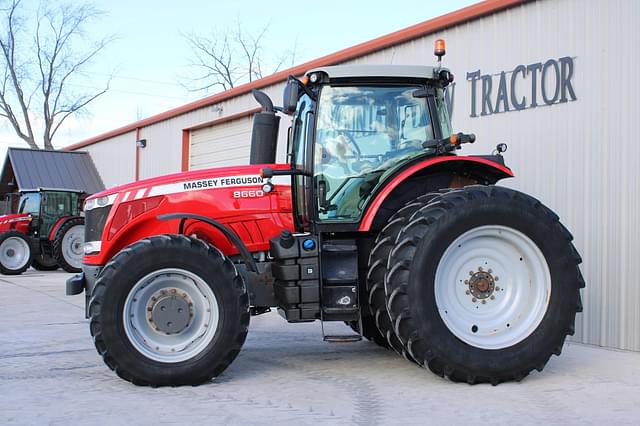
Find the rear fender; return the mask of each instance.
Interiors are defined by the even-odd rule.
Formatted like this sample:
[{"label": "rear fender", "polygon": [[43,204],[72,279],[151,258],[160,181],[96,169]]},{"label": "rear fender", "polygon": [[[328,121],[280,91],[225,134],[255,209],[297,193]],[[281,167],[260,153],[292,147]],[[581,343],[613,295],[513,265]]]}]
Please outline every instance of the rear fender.
[{"label": "rear fender", "polygon": [[359,227],[359,231],[376,231],[382,228],[390,216],[407,202],[423,194],[445,188],[452,188],[475,184],[493,184],[502,179],[514,176],[512,171],[507,167],[488,158],[471,156],[442,156],[418,162],[387,179],[376,191],[365,209],[365,213]]},{"label": "rear fender", "polygon": [[74,218],[77,216],[64,216],[57,220],[52,229],[48,237],[49,241],[53,241],[55,238],[56,234],[61,227],[69,220]]}]

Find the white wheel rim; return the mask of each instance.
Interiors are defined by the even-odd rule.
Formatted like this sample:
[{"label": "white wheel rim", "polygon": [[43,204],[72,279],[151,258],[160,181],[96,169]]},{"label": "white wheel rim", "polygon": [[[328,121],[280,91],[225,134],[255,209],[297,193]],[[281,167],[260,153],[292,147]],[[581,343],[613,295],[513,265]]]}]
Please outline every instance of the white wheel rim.
[{"label": "white wheel rim", "polygon": [[5,268],[13,270],[17,270],[23,268],[29,260],[30,248],[28,244],[24,239],[17,237],[9,237],[0,244],[0,261]]},{"label": "white wheel rim", "polygon": [[63,237],[62,244],[62,253],[65,260],[69,265],[75,268],[82,268],[84,235],[84,225],[75,225],[68,230]]},{"label": "white wheel rim", "polygon": [[[124,329],[129,341],[138,352],[155,361],[166,363],[174,363],[184,361],[192,358],[204,350],[214,338],[218,326],[220,313],[217,299],[208,284],[196,274],[186,270],[173,268],[154,271],[141,279],[133,286],[126,299],[123,312]],[[187,325],[181,331],[170,334],[159,329],[160,324],[154,318],[152,313],[159,303],[169,297],[192,304],[188,307],[190,318]]]},{"label": "white wheel rim", "polygon": [[535,243],[523,233],[505,226],[491,225],[474,228],[461,235],[446,249],[438,265],[435,278],[435,298],[440,316],[447,327],[457,338],[472,346],[484,349],[500,349],[512,346],[524,340],[534,332],[546,314],[551,292],[551,276],[545,257]]}]

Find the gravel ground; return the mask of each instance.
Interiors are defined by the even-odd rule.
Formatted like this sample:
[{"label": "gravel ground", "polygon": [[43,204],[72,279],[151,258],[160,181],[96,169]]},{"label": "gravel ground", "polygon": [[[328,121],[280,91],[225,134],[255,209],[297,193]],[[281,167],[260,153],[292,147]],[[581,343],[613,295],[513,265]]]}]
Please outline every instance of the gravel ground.
[{"label": "gravel ground", "polygon": [[[83,313],[83,295],[68,297],[64,295],[64,281],[70,275],[60,272],[41,273],[31,270],[20,277],[0,276],[0,424],[132,424],[205,422],[210,424],[261,425],[279,422],[298,425],[339,424],[373,425],[378,424],[467,424],[471,423],[514,424],[640,424],[640,353],[617,351],[570,343],[565,346],[562,357],[553,357],[543,373],[534,373],[520,383],[508,383],[497,386],[456,384],[444,380],[369,342],[347,343],[323,343],[319,323],[289,325],[273,313],[252,318],[249,336],[240,355],[225,373],[210,384],[194,387],[152,389],[134,386],[120,379],[104,365],[94,349]],[[342,324],[331,324],[332,332],[348,331]]]}]

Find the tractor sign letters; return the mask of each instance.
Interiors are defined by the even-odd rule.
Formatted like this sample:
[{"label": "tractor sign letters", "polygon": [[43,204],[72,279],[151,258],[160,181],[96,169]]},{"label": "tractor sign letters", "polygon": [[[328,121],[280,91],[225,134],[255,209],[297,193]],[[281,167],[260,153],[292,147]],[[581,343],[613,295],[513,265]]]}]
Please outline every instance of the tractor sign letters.
[{"label": "tractor sign letters", "polygon": [[543,63],[539,62],[526,65],[520,64],[509,71],[502,71],[496,74],[481,74],[481,70],[467,72],[467,79],[471,84],[471,108],[470,117],[485,116],[515,110],[529,109],[544,105],[573,101],[577,99],[571,80],[574,73],[574,58],[567,56],[556,59],[550,59]]}]

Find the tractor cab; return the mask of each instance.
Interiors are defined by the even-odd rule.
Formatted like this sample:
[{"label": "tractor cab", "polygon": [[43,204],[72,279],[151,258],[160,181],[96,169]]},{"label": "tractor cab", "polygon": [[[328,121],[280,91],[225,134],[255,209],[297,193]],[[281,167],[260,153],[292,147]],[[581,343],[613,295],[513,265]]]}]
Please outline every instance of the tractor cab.
[{"label": "tractor cab", "polygon": [[[300,224],[305,227],[313,210],[317,212],[315,219],[320,223],[357,222],[378,184],[411,161],[437,153],[433,145],[422,146],[427,142],[448,138],[451,134],[450,123],[444,100],[443,88],[448,84],[449,71],[417,66],[397,67],[353,66],[349,67],[327,67],[313,70],[307,74],[308,78],[301,82],[291,79],[289,85],[306,85],[295,107],[289,149],[289,156],[292,167],[302,173],[295,178],[295,192],[298,205]],[[312,196],[307,189],[312,187],[319,196],[313,202],[305,203]]]},{"label": "tractor cab", "polygon": [[[357,229],[372,200],[392,177],[410,165],[438,155],[449,155],[463,143],[475,141],[475,135],[453,134],[444,94],[445,89],[453,80],[453,76],[446,68],[426,66],[375,66],[353,65],[324,67],[310,70],[302,80],[290,76],[285,90],[283,108],[266,108],[263,97],[256,93],[256,98],[265,108],[261,115],[275,114],[277,110],[292,115],[292,123],[288,133],[288,161],[291,167],[289,171],[262,169],[265,177],[287,174],[293,175],[294,209],[297,231],[325,229],[344,229],[345,224],[352,224],[353,231]],[[278,135],[267,126],[262,126],[266,120],[256,120],[252,148],[252,164],[275,163],[275,142],[265,142],[269,135]],[[408,190],[407,199],[417,195]],[[434,186],[440,187],[449,183],[442,181]],[[502,158],[496,155],[496,161],[501,162]],[[277,127],[278,119],[271,121]]]},{"label": "tractor cab", "polygon": [[61,218],[71,216],[81,216],[82,203],[87,194],[75,191],[52,189],[41,189],[34,191],[24,191],[17,194],[10,194],[4,195],[12,206],[12,213],[31,216],[31,229],[34,236],[39,236],[42,238],[48,238],[55,225]]}]

